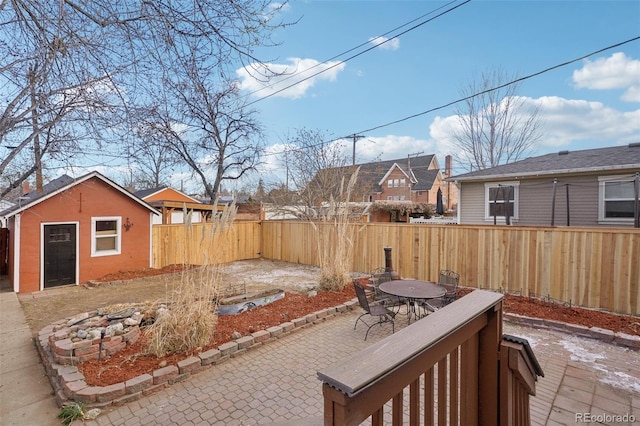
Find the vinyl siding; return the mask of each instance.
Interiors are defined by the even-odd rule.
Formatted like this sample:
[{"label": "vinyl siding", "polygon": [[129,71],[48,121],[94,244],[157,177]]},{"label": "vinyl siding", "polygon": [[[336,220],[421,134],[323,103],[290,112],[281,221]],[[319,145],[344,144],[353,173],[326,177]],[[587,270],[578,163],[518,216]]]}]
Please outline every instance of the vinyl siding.
[{"label": "vinyl siding", "polygon": [[[569,189],[569,226],[603,226],[598,223],[599,189],[598,176],[594,175],[586,176],[557,176],[555,204],[555,226],[567,226],[567,184]],[[513,221],[513,224],[524,226],[551,226],[553,195],[553,175],[538,179],[508,179],[508,181],[519,181],[519,206],[518,219]],[[492,224],[493,220],[485,220],[484,216],[485,206],[485,182],[462,182],[460,193],[460,224]]]},{"label": "vinyl siding", "polygon": [[[567,226],[567,187],[569,195],[569,226],[598,226],[598,182],[596,176],[583,176],[579,177],[559,177],[556,186],[554,226]],[[519,212],[520,216],[518,224],[523,226],[532,225],[541,225],[550,226],[551,222],[553,206],[553,178],[543,178],[545,179],[525,180],[521,181],[520,188]]]},{"label": "vinyl siding", "polygon": [[487,224],[484,219],[484,203],[485,191],[483,182],[473,182],[469,183],[465,182],[461,185],[459,192],[460,196],[459,209],[460,207],[460,224]]}]

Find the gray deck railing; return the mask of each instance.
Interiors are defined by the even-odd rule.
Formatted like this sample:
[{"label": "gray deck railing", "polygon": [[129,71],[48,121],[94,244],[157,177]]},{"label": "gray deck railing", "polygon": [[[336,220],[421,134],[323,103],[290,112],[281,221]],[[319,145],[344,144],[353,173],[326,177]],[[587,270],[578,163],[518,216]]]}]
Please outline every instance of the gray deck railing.
[{"label": "gray deck railing", "polygon": [[[391,400],[391,424],[402,425],[406,416],[409,424],[442,425],[498,425],[500,416],[499,361],[502,338],[502,294],[477,290],[417,322],[355,354],[350,358],[317,372],[323,384],[325,425],[356,425],[370,417],[374,426],[384,424],[385,405]],[[408,410],[405,411],[405,391],[408,387]]]}]

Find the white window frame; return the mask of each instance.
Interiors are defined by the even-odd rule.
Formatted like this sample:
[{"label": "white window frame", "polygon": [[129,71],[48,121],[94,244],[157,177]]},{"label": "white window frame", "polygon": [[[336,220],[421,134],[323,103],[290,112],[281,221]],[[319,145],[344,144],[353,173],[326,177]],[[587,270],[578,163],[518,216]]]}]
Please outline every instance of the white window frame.
[{"label": "white window frame", "polygon": [[388,188],[392,188],[393,186],[393,179],[389,179],[388,182]]},{"label": "white window frame", "polygon": [[394,187],[399,187],[399,179],[397,178],[395,179],[394,180]]},{"label": "white window frame", "polygon": [[[519,220],[519,186],[520,182],[516,181],[510,181],[506,182],[497,182],[485,183],[484,187],[485,191],[484,198],[484,211],[485,221],[491,222],[495,219],[490,213],[490,204],[492,203],[490,200],[490,189],[492,188],[505,187],[507,191],[509,186],[513,187],[514,194],[513,204],[514,202],[514,214],[509,218],[513,222]],[[496,219],[502,223],[506,222],[506,216],[496,216]]]},{"label": "white window frame", "polygon": [[[112,217],[91,217],[91,256],[94,257],[117,255],[121,255],[122,225],[122,217],[110,216]],[[116,239],[115,249],[109,250],[102,250],[98,251],[96,247],[97,238],[103,238],[96,234],[96,223],[103,221],[116,221],[116,233],[112,235],[104,236],[104,238],[112,238],[114,235]]]},{"label": "white window frame", "polygon": [[404,178],[400,178],[400,187],[406,187],[406,179]]},{"label": "white window frame", "polygon": [[[602,176],[598,177],[599,186],[598,203],[598,223],[603,224],[624,224],[633,223],[634,219],[633,217],[627,218],[611,218],[605,217],[605,189],[606,183],[615,183],[624,182],[633,184],[634,180],[634,175],[616,175],[614,176]],[[620,200],[627,200],[626,198],[624,199],[617,199]]]}]

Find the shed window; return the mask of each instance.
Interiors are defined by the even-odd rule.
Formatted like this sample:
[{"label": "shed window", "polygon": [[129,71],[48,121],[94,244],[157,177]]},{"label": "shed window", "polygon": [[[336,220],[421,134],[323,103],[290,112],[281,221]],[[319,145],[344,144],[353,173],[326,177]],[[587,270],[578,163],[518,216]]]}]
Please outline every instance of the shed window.
[{"label": "shed window", "polygon": [[507,217],[511,219],[518,219],[519,182],[505,182],[503,183],[497,183],[485,184],[485,220],[493,220],[494,217],[506,220]]},{"label": "shed window", "polygon": [[121,217],[99,217],[95,218],[92,218],[92,256],[116,255],[121,253]]},{"label": "shed window", "polygon": [[599,195],[600,201],[599,212],[600,220],[608,220],[621,222],[626,221],[633,220],[634,215],[635,192],[634,177],[625,178],[621,177],[616,178],[610,177],[605,178],[600,178],[600,188]]}]

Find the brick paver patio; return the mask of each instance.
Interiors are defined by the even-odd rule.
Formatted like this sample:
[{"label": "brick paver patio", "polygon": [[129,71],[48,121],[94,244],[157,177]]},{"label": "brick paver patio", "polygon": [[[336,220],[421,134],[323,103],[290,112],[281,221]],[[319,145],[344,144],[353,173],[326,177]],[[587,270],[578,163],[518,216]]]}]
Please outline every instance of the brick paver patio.
[{"label": "brick paver patio", "polygon": [[[159,392],[123,406],[105,409],[96,420],[84,422],[87,426],[106,425],[145,425],[176,424],[185,425],[322,424],[323,405],[321,383],[315,374],[318,370],[349,356],[391,333],[389,325],[372,328],[367,341],[363,340],[365,328],[361,327],[354,331],[352,327],[358,314],[357,309],[302,330],[291,333],[274,342],[253,349]],[[532,422],[536,425],[578,424],[589,415],[595,416],[635,416],[636,422],[640,422],[640,356],[638,352],[585,338],[579,338],[561,332],[541,330],[505,323],[504,332],[528,339],[546,375],[537,382],[537,394],[531,401]],[[600,417],[600,424],[624,424],[605,417]],[[401,326],[406,325],[406,319],[400,317],[396,322]]]}]

